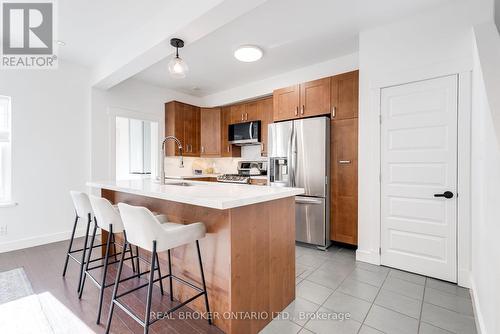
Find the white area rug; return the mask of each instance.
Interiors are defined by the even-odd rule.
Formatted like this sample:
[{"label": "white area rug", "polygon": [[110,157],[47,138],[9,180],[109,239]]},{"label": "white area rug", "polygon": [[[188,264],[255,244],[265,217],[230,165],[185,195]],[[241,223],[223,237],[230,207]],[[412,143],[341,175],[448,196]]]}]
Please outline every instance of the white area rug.
[{"label": "white area rug", "polygon": [[34,333],[41,334],[68,333],[75,334],[95,333],[51,294],[48,291],[40,294],[35,294],[23,268],[16,268],[16,269],[0,273],[0,333],[30,334]]}]

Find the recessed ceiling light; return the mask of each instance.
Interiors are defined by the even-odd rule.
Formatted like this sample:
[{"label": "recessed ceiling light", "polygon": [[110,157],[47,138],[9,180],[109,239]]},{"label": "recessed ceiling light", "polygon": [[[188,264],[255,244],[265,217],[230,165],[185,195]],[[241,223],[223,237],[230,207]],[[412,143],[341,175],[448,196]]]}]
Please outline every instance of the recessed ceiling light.
[{"label": "recessed ceiling light", "polygon": [[234,57],[240,61],[245,62],[254,62],[262,58],[263,54],[263,52],[259,47],[251,45],[243,45],[238,48],[234,53]]},{"label": "recessed ceiling light", "polygon": [[57,40],[55,41],[57,45],[61,46],[65,46],[67,44],[63,41],[61,40]]}]

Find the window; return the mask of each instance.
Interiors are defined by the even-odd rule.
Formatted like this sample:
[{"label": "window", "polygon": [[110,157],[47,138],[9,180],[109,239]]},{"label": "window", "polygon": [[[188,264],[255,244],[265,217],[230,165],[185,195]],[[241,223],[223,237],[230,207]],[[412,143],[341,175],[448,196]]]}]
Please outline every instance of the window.
[{"label": "window", "polygon": [[144,120],[122,117],[116,117],[116,179],[122,179],[141,178],[147,176],[152,178],[156,177],[156,170],[158,154],[158,123],[153,121]]},{"label": "window", "polygon": [[9,97],[4,96],[0,96],[0,203],[3,203],[11,201],[11,101]]}]

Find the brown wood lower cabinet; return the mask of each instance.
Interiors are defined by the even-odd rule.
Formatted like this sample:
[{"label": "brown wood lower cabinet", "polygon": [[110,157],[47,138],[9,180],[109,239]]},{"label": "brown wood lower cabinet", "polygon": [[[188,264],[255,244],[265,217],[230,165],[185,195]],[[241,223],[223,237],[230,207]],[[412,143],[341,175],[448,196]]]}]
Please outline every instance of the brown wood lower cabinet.
[{"label": "brown wood lower cabinet", "polygon": [[331,222],[331,240],[353,245],[357,245],[358,191],[358,182],[357,178],[358,164],[358,154],[357,150],[358,134],[358,118],[341,120],[331,120],[331,212],[330,216]]}]

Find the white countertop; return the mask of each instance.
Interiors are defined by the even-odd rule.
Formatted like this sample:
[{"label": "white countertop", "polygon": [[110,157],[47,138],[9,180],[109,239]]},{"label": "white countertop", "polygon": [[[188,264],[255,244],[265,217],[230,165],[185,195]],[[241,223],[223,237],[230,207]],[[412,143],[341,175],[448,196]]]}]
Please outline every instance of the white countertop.
[{"label": "white countertop", "polygon": [[[172,180],[167,180],[165,185],[161,185],[157,182],[147,179],[139,179],[137,180],[99,181],[87,182],[87,186],[116,191],[188,204],[218,209],[227,209],[294,196],[299,195],[304,193],[304,189],[300,188],[274,187],[255,185],[249,185],[209,182]],[[187,186],[175,185],[183,182],[191,185]]]},{"label": "white countertop", "polygon": [[170,179],[189,179],[206,178],[210,177],[211,178],[215,178],[218,176],[223,175],[221,174],[192,174],[188,175],[166,175],[165,178]]}]

